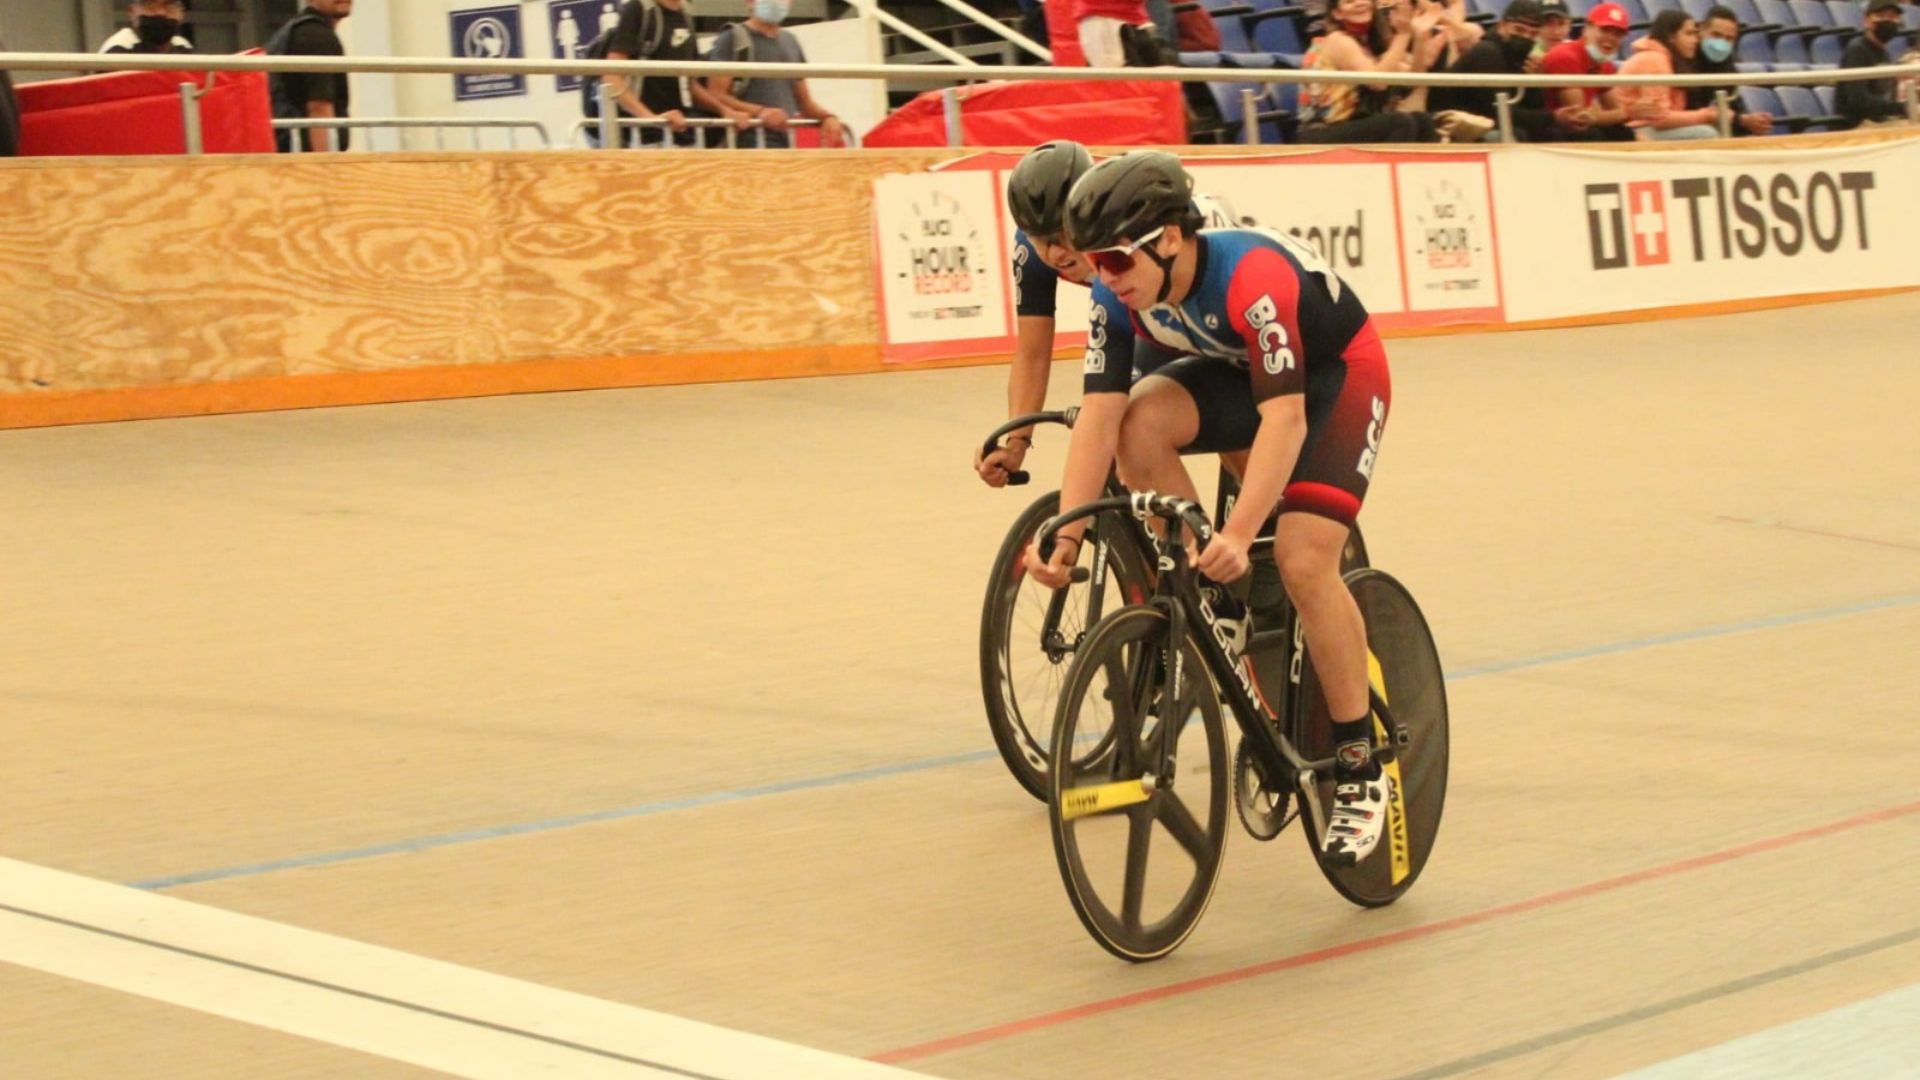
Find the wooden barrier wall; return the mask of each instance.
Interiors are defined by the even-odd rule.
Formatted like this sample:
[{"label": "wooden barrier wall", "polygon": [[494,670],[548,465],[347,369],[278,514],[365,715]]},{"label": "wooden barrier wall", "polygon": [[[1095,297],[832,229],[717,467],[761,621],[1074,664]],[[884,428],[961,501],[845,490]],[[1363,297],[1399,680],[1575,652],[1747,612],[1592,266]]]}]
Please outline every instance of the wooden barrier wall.
[{"label": "wooden barrier wall", "polygon": [[871,182],[882,173],[919,170],[956,154],[950,150],[845,152],[567,152],[128,159],[35,159],[0,162],[0,427],[508,392],[876,370],[880,365],[870,217]]}]

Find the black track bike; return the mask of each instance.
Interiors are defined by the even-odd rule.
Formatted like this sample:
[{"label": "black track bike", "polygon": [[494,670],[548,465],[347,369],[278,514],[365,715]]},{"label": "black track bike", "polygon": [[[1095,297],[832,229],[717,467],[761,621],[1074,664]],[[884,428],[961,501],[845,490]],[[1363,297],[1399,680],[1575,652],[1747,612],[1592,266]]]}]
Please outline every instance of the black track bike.
[{"label": "black track bike", "polygon": [[[1426,863],[1440,825],[1448,772],[1448,717],[1441,667],[1426,621],[1406,588],[1378,569],[1359,568],[1344,575],[1367,624],[1375,751],[1391,784],[1387,831],[1379,848],[1355,866],[1323,860],[1319,849],[1332,794],[1332,729],[1292,610],[1279,627],[1254,634],[1247,664],[1231,661],[1187,557],[1183,528],[1204,545],[1213,530],[1198,506],[1177,497],[1138,493],[1103,498],[1062,514],[1041,525],[1043,551],[1063,523],[1126,511],[1141,525],[1159,517],[1164,534],[1153,542],[1157,578],[1151,599],[1106,614],[1076,651],[1059,698],[1049,760],[1071,764],[1050,772],[1050,825],[1060,871],[1074,910],[1099,945],[1133,962],[1162,958],[1183,943],[1202,917],[1219,878],[1231,800],[1246,830],[1260,840],[1272,840],[1304,809],[1304,836],[1325,879],[1347,900],[1369,907],[1392,903],[1414,884]],[[1230,755],[1222,705],[1240,730],[1239,747]],[[1281,661],[1259,665],[1260,653]]]},{"label": "black track bike", "polygon": [[[1096,515],[1083,536],[1072,584],[1056,591],[1028,579],[1022,556],[1045,522],[1060,511],[1058,490],[1039,496],[1015,518],[992,562],[982,608],[979,655],[982,695],[991,735],[1005,766],[1024,790],[1043,802],[1049,798],[1051,726],[1069,663],[1101,616],[1124,605],[1144,602],[1153,589],[1153,539],[1140,522],[1125,514]],[[1074,426],[1078,408],[1019,416],[997,427],[983,442],[983,455],[994,453],[1009,432],[1042,425]],[[1270,582],[1271,604],[1255,600],[1255,624],[1282,620],[1286,603],[1276,577]],[[1239,487],[1229,472],[1221,468],[1216,506],[1220,521],[1230,512]],[[1343,554],[1342,572],[1368,565],[1364,543],[1356,527]],[[1120,499],[1129,493],[1110,471],[1103,495]],[[1030,475],[1023,471],[1010,474],[1009,486],[1027,485]],[[1256,572],[1266,574],[1275,570],[1269,558]],[[1270,539],[1271,522],[1261,536]]]}]

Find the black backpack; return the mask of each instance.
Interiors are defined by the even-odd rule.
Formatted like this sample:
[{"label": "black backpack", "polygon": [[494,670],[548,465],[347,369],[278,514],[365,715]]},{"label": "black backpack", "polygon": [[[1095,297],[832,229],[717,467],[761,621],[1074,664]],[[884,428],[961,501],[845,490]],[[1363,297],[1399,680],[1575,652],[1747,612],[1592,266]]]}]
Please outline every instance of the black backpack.
[{"label": "black backpack", "polygon": [[[665,18],[658,7],[646,0],[625,0],[629,4],[639,4],[642,10],[641,27],[641,54],[635,59],[647,59],[653,57],[665,41],[669,29]],[[599,117],[598,99],[602,80],[596,76],[583,77],[581,87],[583,115],[590,119]],[[609,52],[616,27],[599,33],[586,48],[583,59],[605,60]]]}]

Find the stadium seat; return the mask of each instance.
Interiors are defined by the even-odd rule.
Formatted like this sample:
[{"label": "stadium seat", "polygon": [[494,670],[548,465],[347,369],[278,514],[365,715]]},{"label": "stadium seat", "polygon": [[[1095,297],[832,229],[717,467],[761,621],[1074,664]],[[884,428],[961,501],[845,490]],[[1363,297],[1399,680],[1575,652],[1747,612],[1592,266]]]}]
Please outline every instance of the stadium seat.
[{"label": "stadium seat", "polygon": [[1837,114],[1837,106],[1836,102],[1837,92],[1835,86],[1816,86],[1811,88],[1820,106],[1821,112],[1825,114]]},{"label": "stadium seat", "polygon": [[[1679,0],[1645,0],[1645,6],[1649,19],[1656,17],[1663,11],[1667,10],[1682,9]],[[1699,17],[1695,16],[1697,22]]]},{"label": "stadium seat", "polygon": [[1824,66],[1837,66],[1844,54],[1844,47],[1840,38],[1836,36],[1823,36],[1812,39],[1809,48],[1809,59],[1812,64]]},{"label": "stadium seat", "polygon": [[1849,0],[1825,0],[1835,26],[1843,26],[1860,30],[1863,26],[1863,19],[1860,5]]},{"label": "stadium seat", "polygon": [[1270,92],[1263,90],[1260,84],[1211,82],[1206,84],[1219,110],[1225,126],[1219,134],[1219,142],[1228,144],[1244,142],[1244,114],[1241,91],[1246,88],[1255,91],[1255,122],[1259,124],[1261,141],[1277,143],[1285,141],[1288,129],[1296,122],[1293,112],[1280,110]]},{"label": "stadium seat", "polygon": [[[1744,74],[1766,73],[1772,69],[1769,64],[1744,61],[1737,61],[1734,66],[1737,72]],[[1182,53],[1183,57],[1187,55]]]},{"label": "stadium seat", "polygon": [[1292,14],[1275,14],[1259,17],[1253,22],[1253,43],[1257,49],[1275,54],[1297,55],[1304,54],[1306,46],[1301,37],[1298,24]]},{"label": "stadium seat", "polygon": [[1611,0],[1625,9],[1628,15],[1630,28],[1640,29],[1650,25],[1651,20],[1645,7],[1640,0]]},{"label": "stadium seat", "polygon": [[1761,112],[1768,113],[1776,117],[1783,115],[1784,111],[1776,94],[1766,86],[1744,85],[1737,88],[1739,99],[1745,112]]},{"label": "stadium seat", "polygon": [[1807,70],[1810,65],[1796,62],[1777,62],[1769,66],[1772,72],[1798,72]]},{"label": "stadium seat", "polygon": [[1823,132],[1831,129],[1831,125],[1839,122],[1840,118],[1822,107],[1820,101],[1811,88],[1804,86],[1782,86],[1776,88],[1776,94],[1782,104],[1784,115],[1788,117],[1790,130]]},{"label": "stadium seat", "polygon": [[1806,42],[1798,37],[1789,36],[1779,38],[1773,42],[1774,58],[1776,62],[1786,62],[1804,65],[1810,63],[1811,59]]},{"label": "stadium seat", "polygon": [[1920,6],[1908,5],[1904,11],[1904,24],[1909,31],[1920,32]]},{"label": "stadium seat", "polygon": [[1743,38],[1748,34],[1757,32],[1766,33],[1779,28],[1780,24],[1770,21],[1762,16],[1754,0],[1726,0],[1726,5],[1735,12],[1741,25]]},{"label": "stadium seat", "polygon": [[1763,34],[1742,34],[1737,43],[1737,54],[1739,59],[1746,62],[1770,65],[1774,60],[1774,50],[1772,41]]},{"label": "stadium seat", "polygon": [[1709,12],[1716,4],[1718,0],[1680,0],[1680,7],[1700,24],[1705,22]]},{"label": "stadium seat", "polygon": [[[1802,36],[1812,33],[1817,28],[1800,25],[1799,17],[1787,0],[1743,0],[1747,5],[1753,7],[1757,17],[1756,22],[1765,24],[1767,33],[1776,39],[1786,36]],[[1736,0],[1735,6],[1737,11],[1741,0]],[[1744,17],[1741,22],[1745,25],[1746,21]]]},{"label": "stadium seat", "polygon": [[1249,53],[1255,51],[1253,46],[1249,40],[1241,16],[1234,14],[1222,16],[1217,10],[1214,14],[1221,41],[1221,51],[1227,53]]}]

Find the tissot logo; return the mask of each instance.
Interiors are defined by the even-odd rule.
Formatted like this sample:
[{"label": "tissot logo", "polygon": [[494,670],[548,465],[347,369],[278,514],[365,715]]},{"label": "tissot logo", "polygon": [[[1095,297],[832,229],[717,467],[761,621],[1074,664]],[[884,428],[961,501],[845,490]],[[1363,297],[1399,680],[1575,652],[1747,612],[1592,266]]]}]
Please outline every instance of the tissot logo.
[{"label": "tissot logo", "polygon": [[1868,192],[1875,190],[1875,173],[1864,171],[1832,173],[1820,171],[1805,177],[1784,173],[1674,179],[1585,185],[1584,192],[1592,265],[1595,270],[1664,265],[1679,261],[1703,262],[1797,256],[1809,248],[1828,254],[1846,246],[1870,250]]}]

